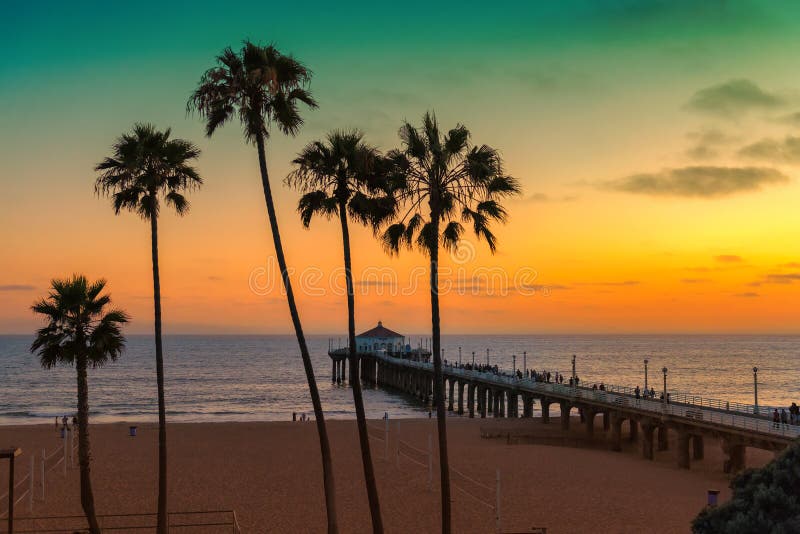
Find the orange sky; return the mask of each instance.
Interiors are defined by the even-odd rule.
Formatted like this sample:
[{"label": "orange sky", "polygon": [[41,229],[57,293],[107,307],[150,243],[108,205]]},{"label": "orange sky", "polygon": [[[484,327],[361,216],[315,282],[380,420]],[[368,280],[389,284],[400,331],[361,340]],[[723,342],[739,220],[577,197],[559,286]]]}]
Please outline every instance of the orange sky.
[{"label": "orange sky", "polygon": [[[281,185],[292,157],[302,146],[333,128],[359,127],[382,150],[397,146],[397,129],[404,118],[416,123],[425,110],[435,110],[443,127],[466,123],[474,140],[501,149],[509,173],[520,179],[525,196],[509,202],[510,223],[496,229],[500,249],[494,257],[470,236],[465,236],[476,255],[459,264],[446,257],[442,266],[469,279],[498,269],[508,281],[495,281],[496,294],[445,294],[441,300],[444,333],[745,332],[800,333],[800,215],[800,187],[795,178],[800,159],[800,89],[797,30],[778,9],[733,7],[722,13],[680,2],[661,4],[659,16],[592,10],[578,18],[540,7],[547,13],[511,12],[476,41],[454,35],[426,36],[415,51],[381,34],[393,28],[374,27],[370,48],[341,41],[325,24],[290,32],[279,13],[272,27],[262,28],[243,18],[214,25],[201,9],[207,33],[179,36],[156,25],[150,50],[121,35],[104,35],[102,51],[93,44],[102,25],[77,16],[77,36],[40,50],[36,41],[58,35],[57,19],[38,13],[21,14],[3,42],[21,60],[0,70],[0,95],[8,108],[0,133],[0,242],[0,333],[29,333],[38,325],[28,306],[44,294],[50,278],[78,272],[107,278],[116,303],[134,315],[130,332],[150,332],[152,315],[149,227],[130,213],[115,217],[107,201],[93,196],[94,165],[108,153],[111,142],[136,121],[150,121],[196,143],[204,150],[198,165],[206,186],[191,195],[192,210],[183,220],[167,214],[161,220],[161,270],[166,333],[290,333],[286,304],[279,291],[253,292],[250,280],[271,261],[272,252],[254,150],[243,143],[235,124],[208,141],[198,120],[184,115],[185,97],[222,47],[262,32],[309,64],[315,73],[311,88],[321,104],[295,139],[275,134],[269,145],[270,168],[288,260],[296,272],[301,316],[309,333],[337,333],[346,331],[346,299],[326,289],[328,275],[342,263],[338,225],[317,220],[305,231],[294,209],[299,196]],[[414,293],[395,295],[379,284],[359,287],[357,322],[359,331],[381,319],[394,330],[422,334],[430,328],[425,276]],[[355,277],[394,270],[400,292],[426,259],[415,252],[389,259],[366,229],[353,228]],[[108,67],[111,54],[127,59],[126,69]],[[465,29],[481,21],[460,20]],[[39,83],[46,72],[50,85]]]}]

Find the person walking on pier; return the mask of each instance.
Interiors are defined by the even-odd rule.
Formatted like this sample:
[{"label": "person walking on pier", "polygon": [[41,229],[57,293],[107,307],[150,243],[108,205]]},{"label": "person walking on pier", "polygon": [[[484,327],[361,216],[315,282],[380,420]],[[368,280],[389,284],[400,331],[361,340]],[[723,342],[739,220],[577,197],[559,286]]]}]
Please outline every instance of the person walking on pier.
[{"label": "person walking on pier", "polygon": [[773,428],[779,428],[780,418],[780,417],[779,413],[777,409],[778,408],[774,409],[773,418]]}]

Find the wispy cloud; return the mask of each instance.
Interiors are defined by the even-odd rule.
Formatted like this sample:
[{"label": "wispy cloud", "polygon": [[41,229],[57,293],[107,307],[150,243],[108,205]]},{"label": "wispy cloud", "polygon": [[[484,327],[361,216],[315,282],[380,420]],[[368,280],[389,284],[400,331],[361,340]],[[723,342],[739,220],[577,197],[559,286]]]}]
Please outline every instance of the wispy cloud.
[{"label": "wispy cloud", "polygon": [[525,199],[528,202],[540,203],[555,202],[571,202],[577,200],[579,196],[573,195],[565,195],[554,197],[544,193],[533,193]]},{"label": "wispy cloud", "polygon": [[719,255],[713,257],[715,261],[723,263],[740,263],[744,260],[740,255],[727,254]]},{"label": "wispy cloud", "polygon": [[755,298],[760,296],[758,293],[754,292],[741,292],[743,293],[738,293],[734,294],[735,297],[746,298]]},{"label": "wispy cloud", "polygon": [[613,190],[643,195],[706,198],[722,197],[742,192],[759,190],[765,185],[783,184],[789,182],[789,177],[776,169],[759,167],[688,166],[680,168],[667,169],[654,173],[641,173],[630,175],[621,179],[603,183],[602,187]]},{"label": "wispy cloud", "polygon": [[800,127],[800,111],[796,112],[785,115],[779,117],[774,121],[781,123]]},{"label": "wispy cloud", "polygon": [[782,163],[795,164],[800,163],[800,137],[788,136],[781,140],[772,138],[766,138],[741,148],[737,153],[741,156],[747,158],[765,161],[778,164]]},{"label": "wispy cloud", "polygon": [[736,137],[727,134],[716,128],[706,128],[701,130],[688,133],[687,137],[695,144],[686,151],[687,155],[693,159],[699,160],[710,159],[718,156],[720,147],[727,145],[736,141]]},{"label": "wispy cloud", "polygon": [[689,100],[686,105],[686,109],[730,119],[735,119],[753,110],[768,110],[778,108],[784,104],[784,100],[780,97],[764,90],[749,79],[733,79],[728,81],[699,90]]},{"label": "wispy cloud", "polygon": [[626,280],[622,281],[604,281],[582,282],[578,282],[574,285],[587,286],[615,287],[630,286],[635,286],[640,284],[641,282],[637,280]]},{"label": "wispy cloud", "polygon": [[707,278],[683,278],[680,282],[687,284],[697,284],[708,283],[712,281],[711,279]]},{"label": "wispy cloud", "polygon": [[7,284],[3,285],[0,285],[0,291],[6,292],[19,291],[30,291],[35,289],[35,286],[31,285],[23,284]]}]

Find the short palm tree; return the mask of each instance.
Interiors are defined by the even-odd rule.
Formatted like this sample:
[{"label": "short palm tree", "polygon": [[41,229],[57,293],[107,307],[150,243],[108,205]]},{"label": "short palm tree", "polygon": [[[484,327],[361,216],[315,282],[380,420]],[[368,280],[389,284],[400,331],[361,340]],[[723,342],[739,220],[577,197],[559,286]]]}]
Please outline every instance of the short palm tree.
[{"label": "short palm tree", "polygon": [[430,259],[430,291],[432,322],[432,353],[434,364],[434,401],[436,406],[440,464],[442,520],[442,533],[451,533],[450,486],[441,354],[438,274],[440,245],[448,250],[456,249],[464,231],[462,222],[471,225],[478,239],[484,239],[493,253],[496,249],[496,239],[489,226],[492,221],[505,222],[507,213],[498,200],[506,196],[520,194],[520,189],[516,180],[504,174],[501,159],[497,151],[485,145],[473,146],[469,143],[470,131],[460,124],[443,135],[433,114],[427,112],[419,129],[406,122],[400,129],[402,148],[391,152],[387,156],[393,163],[393,174],[405,184],[397,199],[403,206],[399,220],[385,229],[382,242],[389,253],[398,253],[402,245],[411,248],[415,245]]},{"label": "short palm tree", "polygon": [[136,124],[130,132],[119,137],[112,147],[112,154],[96,166],[99,176],[95,182],[96,193],[111,196],[115,213],[119,214],[123,210],[132,211],[150,223],[154,302],[155,338],[159,423],[159,455],[158,534],[167,534],[167,445],[162,336],[162,323],[158,239],[158,218],[163,204],[173,208],[177,214],[184,215],[189,210],[189,203],[184,195],[186,191],[199,187],[203,182],[192,163],[200,154],[199,149],[190,142],[182,139],[170,139],[171,130],[158,131],[152,124]]},{"label": "short palm tree", "polygon": [[267,167],[266,144],[270,127],[275,126],[286,135],[296,135],[303,122],[298,106],[316,107],[316,103],[307,88],[312,73],[302,63],[270,46],[259,46],[246,40],[239,53],[227,47],[217,58],[217,65],[205,72],[187,105],[187,111],[196,111],[205,121],[206,133],[210,137],[224,124],[237,118],[241,124],[246,141],[255,145],[257,149],[261,179],[274,246],[293,324],[298,342],[314,411],[320,444],[327,515],[328,533],[338,532],[333,474],[329,441],[320,398],[309,353],[296,304],[281,240]]},{"label": "short palm tree", "polygon": [[381,156],[376,149],[364,143],[363,134],[357,131],[335,131],[328,134],[326,142],[316,141],[307,145],[293,161],[296,168],[287,178],[286,182],[304,192],[298,206],[303,225],[308,228],[312,219],[317,214],[329,219],[335,216],[339,218],[343,240],[344,264],[347,294],[350,373],[350,382],[353,392],[362,458],[362,462],[374,532],[384,532],[372,460],[361,385],[359,375],[359,363],[355,337],[355,307],[348,217],[377,229],[381,222],[393,212],[394,198],[386,192],[381,175]]},{"label": "short palm tree", "polygon": [[90,284],[84,276],[75,275],[69,279],[53,280],[49,295],[34,304],[32,310],[46,319],[47,325],[38,330],[30,349],[32,353],[38,353],[42,367],[49,369],[59,364],[75,366],[77,373],[78,449],[80,476],[81,504],[92,534],[99,534],[100,530],[96,515],[90,472],[89,410],[87,368],[103,366],[110,361],[116,360],[125,348],[125,339],[121,330],[122,325],[128,321],[128,315],[122,311],[105,309],[111,302],[109,294],[101,295],[106,283],[103,279]]}]

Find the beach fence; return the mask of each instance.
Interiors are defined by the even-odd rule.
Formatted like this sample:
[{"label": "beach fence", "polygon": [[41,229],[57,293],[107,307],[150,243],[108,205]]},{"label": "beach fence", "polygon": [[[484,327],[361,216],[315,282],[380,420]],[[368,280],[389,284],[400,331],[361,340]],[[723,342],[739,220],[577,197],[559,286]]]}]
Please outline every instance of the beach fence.
[{"label": "beach fence", "polygon": [[[65,478],[67,474],[67,467],[75,467],[75,451],[77,447],[77,432],[68,429],[63,433],[62,443],[49,453],[43,448],[37,464],[37,458],[35,454],[28,455],[27,461],[28,468],[26,476],[14,483],[14,508],[27,504],[28,512],[33,512],[34,502],[39,501],[44,502],[46,497],[46,482],[49,478],[49,473],[59,469]],[[8,517],[8,493],[7,491],[0,496],[0,520]],[[25,466],[24,450],[19,462]]]},{"label": "beach fence", "polygon": [[[434,454],[432,433],[427,434],[427,447],[423,449],[408,442],[401,437],[401,423],[398,419],[394,425],[395,429],[394,465],[397,470],[402,470],[408,463],[421,469],[423,473],[411,471],[404,482],[406,483],[425,478],[428,491],[433,491],[434,471],[435,458]],[[467,497],[473,502],[490,511],[494,517],[496,532],[501,532],[502,525],[501,516],[501,471],[497,469],[495,475],[494,488],[467,475],[450,464],[450,486]],[[384,460],[389,461],[389,451],[390,431],[389,420],[386,416],[383,423],[380,427],[375,423],[368,422],[369,436],[384,445]]]}]

